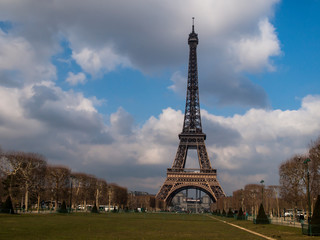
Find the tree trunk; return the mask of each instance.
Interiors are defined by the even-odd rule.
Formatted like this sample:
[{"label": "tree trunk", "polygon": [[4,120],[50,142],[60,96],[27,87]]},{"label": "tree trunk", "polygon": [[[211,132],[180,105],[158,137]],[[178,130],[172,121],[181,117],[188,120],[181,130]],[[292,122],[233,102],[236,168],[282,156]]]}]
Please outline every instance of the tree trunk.
[{"label": "tree trunk", "polygon": [[38,194],[37,199],[38,200],[37,202],[38,214],[40,211],[40,194]]},{"label": "tree trunk", "polygon": [[97,188],[96,193],[96,205],[99,210],[99,191]]},{"label": "tree trunk", "polygon": [[10,176],[10,182],[8,190],[10,198],[13,199],[12,196],[12,176]]},{"label": "tree trunk", "polygon": [[21,199],[21,205],[20,212],[23,208],[24,202],[24,196],[22,194]]},{"label": "tree trunk", "polygon": [[25,188],[26,186],[25,193],[25,210],[28,211],[28,185],[26,182]]},{"label": "tree trunk", "polygon": [[56,212],[59,208],[58,207],[58,198],[56,198],[55,203],[55,210]]}]

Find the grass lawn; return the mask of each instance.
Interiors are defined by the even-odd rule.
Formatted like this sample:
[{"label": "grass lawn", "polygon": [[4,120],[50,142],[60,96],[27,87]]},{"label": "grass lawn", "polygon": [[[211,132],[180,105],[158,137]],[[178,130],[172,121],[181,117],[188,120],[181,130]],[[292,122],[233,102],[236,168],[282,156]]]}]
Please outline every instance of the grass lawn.
[{"label": "grass lawn", "polygon": [[302,231],[301,228],[291,227],[279,225],[269,224],[264,225],[258,224],[253,224],[252,221],[241,221],[230,218],[225,218],[214,216],[212,217],[214,217],[221,220],[232,223],[244,228],[257,232],[264,235],[275,239],[288,240],[318,239],[320,240],[320,237],[312,237],[304,235],[302,235]]},{"label": "grass lawn", "polygon": [[[161,213],[150,214],[136,213],[124,213],[92,214],[74,213],[72,214],[34,214],[12,215],[0,214],[0,239],[86,239],[179,239],[204,239],[217,240],[230,239],[234,240],[241,239],[250,240],[265,239],[249,233],[203,215],[171,214]],[[238,221],[223,218],[223,219],[252,230],[277,239],[284,239],[297,240],[310,238],[301,234],[301,229],[272,225],[255,225],[250,222],[244,221]]]}]

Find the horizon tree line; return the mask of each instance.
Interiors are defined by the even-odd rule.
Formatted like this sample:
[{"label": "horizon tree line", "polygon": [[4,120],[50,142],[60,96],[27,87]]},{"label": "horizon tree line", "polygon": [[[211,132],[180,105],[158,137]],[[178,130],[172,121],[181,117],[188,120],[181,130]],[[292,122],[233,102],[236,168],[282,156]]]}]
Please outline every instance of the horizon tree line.
[{"label": "horizon tree line", "polygon": [[[296,154],[280,164],[279,169],[279,185],[266,186],[261,184],[248,184],[242,189],[234,191],[232,196],[222,198],[217,201],[216,208],[218,210],[227,212],[229,209],[238,210],[242,208],[243,211],[256,215],[260,204],[263,203],[266,213],[279,216],[283,213],[285,209],[293,209],[308,210],[307,189],[307,173],[309,170],[310,184],[311,213],[312,211],[318,195],[320,195],[320,137],[310,144],[308,152],[304,154]],[[307,158],[311,161],[306,162]]]},{"label": "horizon tree line", "polygon": [[72,172],[68,167],[60,165],[54,165],[48,164],[44,156],[36,153],[16,152],[5,152],[0,149],[0,202],[3,202],[9,195],[15,208],[19,208],[28,211],[32,205],[37,207],[34,207],[40,211],[41,203],[45,201],[50,203],[50,209],[58,210],[59,204],[65,201],[69,207],[74,208],[80,205],[84,210],[89,205],[95,205],[99,208],[99,205],[107,205],[116,206],[122,208],[126,206],[128,198],[127,188],[119,186],[115,183],[107,184],[106,180],[98,178],[96,176],[80,172]]}]

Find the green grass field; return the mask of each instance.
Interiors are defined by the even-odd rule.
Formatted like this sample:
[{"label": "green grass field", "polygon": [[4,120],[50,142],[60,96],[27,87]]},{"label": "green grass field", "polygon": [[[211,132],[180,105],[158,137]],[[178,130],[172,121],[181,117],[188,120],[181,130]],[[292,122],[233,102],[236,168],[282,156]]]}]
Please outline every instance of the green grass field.
[{"label": "green grass field", "polygon": [[[213,219],[205,215],[170,214],[162,213],[147,214],[141,213],[129,213],[89,214],[75,213],[73,214],[34,214],[12,215],[0,214],[0,239],[87,239],[186,239],[204,239],[217,240],[230,239],[234,240],[241,239],[249,240],[258,239],[265,239]],[[255,225],[248,221],[238,221],[222,218],[238,225],[277,239],[299,240],[304,239],[310,239],[310,237],[301,235],[301,229],[274,225]]]}]

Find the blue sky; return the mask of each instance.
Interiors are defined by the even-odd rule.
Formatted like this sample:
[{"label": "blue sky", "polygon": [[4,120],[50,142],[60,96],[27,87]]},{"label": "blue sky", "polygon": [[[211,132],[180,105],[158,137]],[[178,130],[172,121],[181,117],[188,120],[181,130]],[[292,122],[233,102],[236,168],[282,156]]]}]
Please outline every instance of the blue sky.
[{"label": "blue sky", "polygon": [[[50,163],[66,165],[74,171],[86,172],[127,187],[131,190],[141,190],[156,194],[166,175],[166,168],[171,166],[179,143],[178,136],[182,128],[185,100],[188,53],[187,37],[191,30],[192,17],[195,17],[195,30],[199,34],[198,59],[201,112],[204,131],[207,135],[207,150],[213,166],[218,169],[218,177],[227,194],[249,183],[259,183],[262,178],[267,185],[278,184],[278,165],[295,154],[306,154],[310,142],[318,137],[320,132],[319,109],[320,29],[319,20],[320,0],[300,1],[260,0],[217,0],[137,1],[75,1],[21,1],[0,1],[0,145],[2,149],[35,152],[45,155]],[[196,167],[197,163],[190,153],[189,166]]]},{"label": "blue sky", "polygon": [[320,8],[320,1],[282,1],[276,8],[274,20],[272,21],[276,29],[278,37],[281,43],[281,49],[283,53],[279,58],[275,58],[274,60],[277,67],[277,71],[265,74],[262,76],[257,76],[257,82],[261,81],[261,85],[267,92],[273,108],[279,108],[283,110],[288,109],[298,109],[301,99],[308,94],[319,94],[319,72],[320,64],[318,60],[320,56],[320,47],[319,43],[320,35],[320,28],[319,24],[320,18],[317,13]]}]

